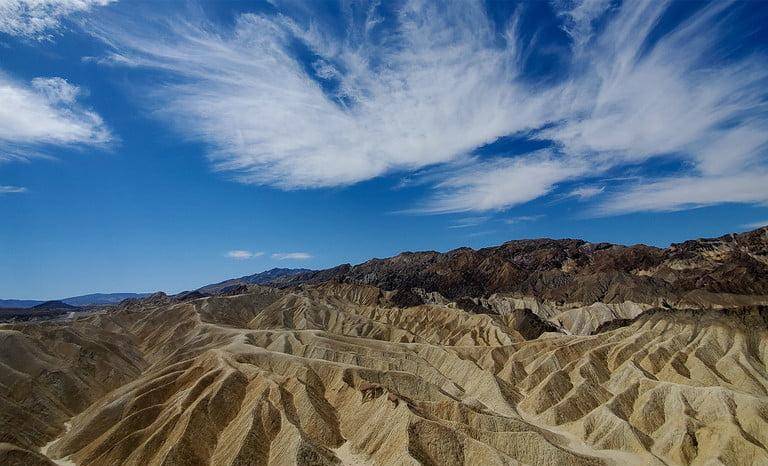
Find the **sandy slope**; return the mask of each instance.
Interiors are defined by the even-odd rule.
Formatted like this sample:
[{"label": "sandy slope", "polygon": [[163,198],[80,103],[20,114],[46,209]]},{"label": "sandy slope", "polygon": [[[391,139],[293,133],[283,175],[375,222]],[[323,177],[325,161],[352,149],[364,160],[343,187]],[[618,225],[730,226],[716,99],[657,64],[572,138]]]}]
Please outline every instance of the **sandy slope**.
[{"label": "sandy slope", "polygon": [[[592,336],[549,334],[526,340],[530,316],[472,314],[448,305],[393,306],[387,294],[371,286],[325,285],[291,292],[261,289],[246,295],[205,298],[183,303],[136,304],[118,311],[55,324],[32,324],[0,327],[0,443],[0,464],[49,464],[39,448],[61,435],[45,452],[52,458],[67,458],[78,465],[161,464],[613,464],[768,464],[768,339],[765,308],[718,311],[658,311],[643,314],[632,324]],[[63,423],[72,415],[70,431],[64,433]]]}]

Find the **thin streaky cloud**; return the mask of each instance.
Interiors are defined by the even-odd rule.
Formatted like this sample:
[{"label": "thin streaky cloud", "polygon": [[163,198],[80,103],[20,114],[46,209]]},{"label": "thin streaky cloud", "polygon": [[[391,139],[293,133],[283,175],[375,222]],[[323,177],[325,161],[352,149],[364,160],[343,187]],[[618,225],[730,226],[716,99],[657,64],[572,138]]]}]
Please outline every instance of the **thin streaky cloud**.
[{"label": "thin streaky cloud", "polygon": [[0,185],[0,194],[21,193],[27,192],[27,188],[23,187],[6,185]]},{"label": "thin streaky cloud", "polygon": [[0,5],[0,33],[37,41],[50,40],[62,30],[62,21],[67,17],[75,14],[87,12],[95,7],[102,7],[117,0],[1,0]]},{"label": "thin streaky cloud", "polygon": [[508,224],[515,224],[533,222],[538,220],[544,217],[543,213],[537,215],[517,216],[504,219],[504,222]]},{"label": "thin streaky cloud", "polygon": [[567,197],[575,198],[579,200],[585,200],[590,199],[601,194],[605,191],[605,186],[581,186],[572,190],[564,196]]},{"label": "thin streaky cloud", "polygon": [[466,235],[468,237],[478,237],[490,235],[496,233],[496,230],[482,230],[484,231],[473,232]]},{"label": "thin streaky cloud", "polygon": [[756,171],[752,173],[740,173],[729,176],[720,176],[700,177],[696,176],[682,177],[671,177],[625,187],[621,193],[614,194],[610,199],[599,204],[592,213],[598,216],[615,215],[635,211],[669,212],[702,207],[725,203],[768,204],[768,171]]},{"label": "thin streaky cloud", "polygon": [[765,226],[768,226],[768,219],[765,220],[748,223],[741,225],[742,228],[751,229],[749,230],[761,228]]},{"label": "thin streaky cloud", "polygon": [[261,252],[254,252],[246,250],[233,250],[227,252],[226,255],[229,258],[236,260],[248,260],[257,257],[261,256],[265,253]]},{"label": "thin streaky cloud", "polygon": [[477,217],[467,217],[458,219],[453,222],[448,228],[453,229],[459,229],[473,227],[484,223],[491,218],[487,216],[479,216]]},{"label": "thin streaky cloud", "polygon": [[310,254],[305,252],[292,252],[288,253],[274,253],[270,256],[276,260],[308,260],[314,257]]},{"label": "thin streaky cloud", "polygon": [[525,157],[509,158],[497,158],[477,163],[456,171],[447,178],[436,185],[436,192],[419,211],[426,213],[481,212],[503,210],[512,205],[521,204],[543,196],[553,191],[558,183],[583,174],[590,167],[586,161],[573,158],[565,158],[547,151],[540,151]]}]

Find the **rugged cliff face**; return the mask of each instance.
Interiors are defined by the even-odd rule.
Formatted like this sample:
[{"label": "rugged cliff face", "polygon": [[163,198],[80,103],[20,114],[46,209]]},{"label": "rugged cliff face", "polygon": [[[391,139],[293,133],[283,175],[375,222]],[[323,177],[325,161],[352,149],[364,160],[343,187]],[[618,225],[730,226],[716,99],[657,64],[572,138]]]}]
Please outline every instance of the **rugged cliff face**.
[{"label": "rugged cliff face", "polygon": [[429,292],[437,292],[449,299],[487,297],[495,293],[517,294],[554,302],[591,304],[596,302],[609,303],[633,302],[656,305],[667,303],[671,305],[707,305],[707,296],[713,306],[728,305],[734,297],[728,295],[757,296],[759,301],[768,294],[768,227],[745,233],[727,235],[719,238],[688,241],[662,249],[641,245],[627,246],[571,240],[529,240],[511,241],[500,246],[477,250],[462,248],[445,253],[429,252],[405,253],[386,259],[374,259],[362,264],[300,274],[273,280],[272,285],[284,286],[330,281],[369,284],[388,290],[419,288]]}]

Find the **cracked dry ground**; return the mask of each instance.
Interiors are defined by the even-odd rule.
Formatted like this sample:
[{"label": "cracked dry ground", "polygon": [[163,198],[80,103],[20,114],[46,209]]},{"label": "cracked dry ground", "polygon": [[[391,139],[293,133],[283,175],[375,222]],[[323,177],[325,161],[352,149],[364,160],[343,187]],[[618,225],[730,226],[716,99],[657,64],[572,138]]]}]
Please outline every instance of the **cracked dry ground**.
[{"label": "cracked dry ground", "polygon": [[4,464],[151,465],[388,464],[768,464],[767,308],[754,307],[719,311],[649,311],[623,327],[590,336],[547,334],[525,341],[513,316],[473,314],[448,306],[426,305],[400,309],[379,300],[380,291],[372,287],[340,285],[285,291],[265,289],[246,295],[205,298],[177,304],[141,305],[81,317],[73,321],[0,325],[0,462]]}]

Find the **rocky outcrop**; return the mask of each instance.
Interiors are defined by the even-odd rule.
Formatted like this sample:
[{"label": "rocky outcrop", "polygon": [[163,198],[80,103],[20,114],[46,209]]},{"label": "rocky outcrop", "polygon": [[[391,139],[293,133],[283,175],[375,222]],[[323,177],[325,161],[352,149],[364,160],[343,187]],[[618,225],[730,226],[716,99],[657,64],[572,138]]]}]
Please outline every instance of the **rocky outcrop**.
[{"label": "rocky outcrop", "polygon": [[[548,239],[511,241],[500,246],[477,250],[462,248],[447,252],[407,252],[388,259],[374,259],[355,266],[343,265],[336,268],[284,277],[273,282],[277,286],[286,287],[330,281],[373,285],[386,290],[408,290],[419,288],[425,293],[436,292],[449,299],[488,297],[495,293],[514,294],[562,304],[577,303],[584,306],[595,303],[615,304],[629,302],[652,306],[669,306],[726,307],[729,301],[741,300],[741,304],[768,303],[768,227],[746,233],[725,235],[719,238],[688,241],[662,249],[643,245],[625,246],[602,243],[590,243],[580,240],[552,240]],[[699,299],[689,302],[693,295]]]},{"label": "rocky outcrop", "polygon": [[311,270],[307,269],[274,268],[263,272],[224,281],[218,283],[207,285],[200,288],[197,291],[207,295],[216,294],[220,294],[237,286],[258,285],[266,284],[290,276],[312,272]]}]

